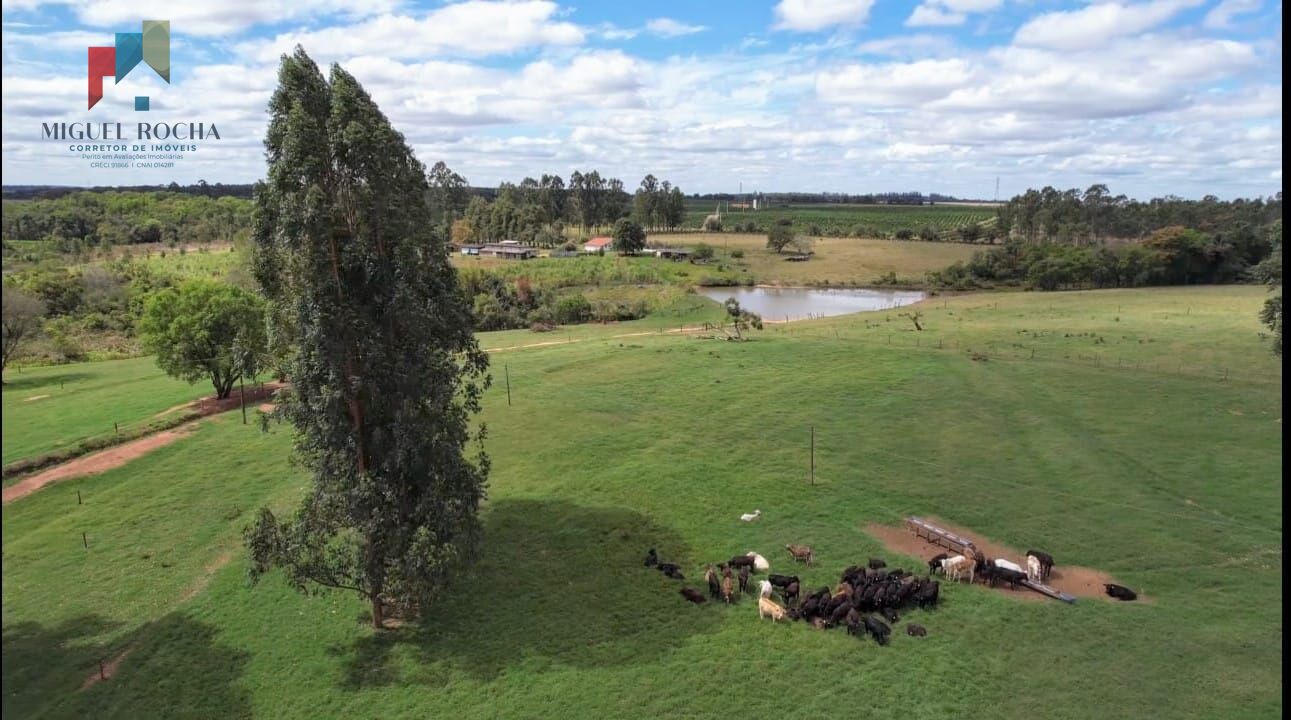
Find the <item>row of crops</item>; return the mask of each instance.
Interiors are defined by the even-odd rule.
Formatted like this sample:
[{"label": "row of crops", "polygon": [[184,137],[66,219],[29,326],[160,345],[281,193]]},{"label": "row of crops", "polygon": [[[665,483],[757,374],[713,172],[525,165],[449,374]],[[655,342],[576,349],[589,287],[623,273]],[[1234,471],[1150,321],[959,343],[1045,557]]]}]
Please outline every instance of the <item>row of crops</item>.
[{"label": "row of crops", "polygon": [[[975,223],[984,229],[992,227],[996,220],[995,208],[942,205],[923,206],[871,205],[851,205],[834,204],[778,206],[754,211],[728,210],[724,206],[720,217],[724,231],[764,232],[783,218],[789,218],[796,227],[809,234],[827,236],[858,236],[862,237],[889,236],[903,230],[912,231],[916,236],[930,228],[942,236],[956,232],[959,228]],[[685,225],[689,228],[700,229],[705,218],[715,212],[716,202],[688,201]]]}]

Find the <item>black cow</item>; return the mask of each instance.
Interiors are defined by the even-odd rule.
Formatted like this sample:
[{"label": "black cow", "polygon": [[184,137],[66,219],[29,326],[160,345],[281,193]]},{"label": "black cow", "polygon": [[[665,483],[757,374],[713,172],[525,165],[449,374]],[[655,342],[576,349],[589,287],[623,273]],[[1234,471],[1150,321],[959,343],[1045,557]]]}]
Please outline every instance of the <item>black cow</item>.
[{"label": "black cow", "polygon": [[706,601],[703,595],[698,591],[691,588],[682,587],[679,593],[689,601],[696,604],[701,604]]},{"label": "black cow", "polygon": [[773,587],[786,587],[791,584],[799,582],[799,578],[797,576],[793,576],[774,574],[770,574],[767,579]]},{"label": "black cow", "polygon": [[800,587],[799,582],[796,581],[791,583],[782,590],[783,597],[787,605],[798,602]]},{"label": "black cow", "polygon": [[832,628],[843,622],[848,613],[855,612],[849,603],[843,602],[831,611],[826,625],[827,628]]},{"label": "black cow", "polygon": [[667,577],[680,580],[684,579],[678,565],[671,563],[659,563],[657,567]]},{"label": "black cow", "polygon": [[739,571],[739,590],[742,594],[746,592],[750,573],[750,568],[747,566],[742,566]]},{"label": "black cow", "polygon": [[941,553],[931,558],[927,563],[929,575],[940,569],[940,565],[941,561],[949,558],[949,553]]},{"label": "black cow", "polygon": [[841,580],[855,584],[866,579],[866,568],[862,566],[854,565],[845,569],[842,574]]},{"label": "black cow", "polygon": [[1054,563],[1053,557],[1046,552],[1035,550],[1027,550],[1026,553],[1027,556],[1035,557],[1039,562],[1040,566],[1040,580],[1048,580]]},{"label": "black cow", "polygon": [[886,567],[886,562],[881,558],[870,558],[868,561],[868,567],[872,570],[876,570]]},{"label": "black cow", "polygon": [[659,563],[655,548],[650,548],[645,558],[644,564],[645,568],[655,566]]},{"label": "black cow", "polygon": [[899,619],[898,614],[894,608],[890,607],[884,607],[880,612],[887,621],[895,624]]},{"label": "black cow", "polygon": [[1105,584],[1105,590],[1107,595],[1122,601],[1132,601],[1137,598],[1137,594],[1129,588],[1116,584]]},{"label": "black cow", "polygon": [[939,598],[939,581],[931,580],[922,584],[915,598],[916,602],[920,608],[935,607]]},{"label": "black cow", "polygon": [[926,629],[920,625],[911,623],[907,625],[907,635],[914,637],[925,637],[927,633]]},{"label": "black cow", "polygon": [[1026,574],[1009,568],[994,566],[993,563],[989,571],[991,587],[995,587],[1001,580],[1008,582],[1011,589],[1017,589],[1018,584],[1023,581],[1027,580]]},{"label": "black cow", "polygon": [[719,598],[721,594],[720,580],[718,578],[718,573],[710,566],[706,572],[706,577],[709,589],[710,597],[715,600]]},{"label": "black cow", "polygon": [[882,646],[887,645],[890,632],[890,628],[884,623],[873,616],[867,615],[864,619],[864,625],[866,629],[877,643]]},{"label": "black cow", "polygon": [[743,555],[739,555],[731,558],[728,563],[733,568],[747,567],[752,568],[754,564],[754,559],[751,557]]},{"label": "black cow", "polygon": [[847,627],[847,634],[859,637],[863,634],[861,618],[860,614],[855,609],[851,609],[847,614],[845,619]]}]

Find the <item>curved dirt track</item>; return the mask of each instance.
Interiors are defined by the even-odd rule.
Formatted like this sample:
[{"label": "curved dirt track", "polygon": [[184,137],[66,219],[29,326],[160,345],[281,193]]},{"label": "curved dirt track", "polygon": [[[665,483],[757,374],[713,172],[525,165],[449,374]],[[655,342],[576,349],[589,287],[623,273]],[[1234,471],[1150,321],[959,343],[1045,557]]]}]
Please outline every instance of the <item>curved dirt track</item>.
[{"label": "curved dirt track", "polygon": [[194,421],[169,430],[163,431],[77,458],[29,476],[14,484],[3,489],[3,505],[27,496],[50,484],[69,479],[101,473],[119,467],[160,447],[167,445],[188,434],[198,421]]}]

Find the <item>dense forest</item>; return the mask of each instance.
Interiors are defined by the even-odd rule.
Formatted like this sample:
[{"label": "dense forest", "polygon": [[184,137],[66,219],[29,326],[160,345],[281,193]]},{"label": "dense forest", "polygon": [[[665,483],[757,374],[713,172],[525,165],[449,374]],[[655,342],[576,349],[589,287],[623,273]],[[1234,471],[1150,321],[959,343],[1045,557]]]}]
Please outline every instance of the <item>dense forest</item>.
[{"label": "dense forest", "polygon": [[52,242],[59,252],[76,254],[88,248],[145,243],[198,243],[231,242],[247,235],[251,222],[251,206],[249,201],[227,196],[216,199],[207,196],[163,191],[139,192],[120,191],[116,192],[78,192],[51,199],[23,200],[4,200],[1,232],[6,242],[17,240],[38,240]]}]

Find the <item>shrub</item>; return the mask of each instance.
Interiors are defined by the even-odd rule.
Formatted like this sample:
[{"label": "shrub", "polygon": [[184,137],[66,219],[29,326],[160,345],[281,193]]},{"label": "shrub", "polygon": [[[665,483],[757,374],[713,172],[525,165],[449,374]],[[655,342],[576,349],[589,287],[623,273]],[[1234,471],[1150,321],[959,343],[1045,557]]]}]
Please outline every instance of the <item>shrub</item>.
[{"label": "shrub", "polygon": [[744,257],[744,253],[742,249],[738,249],[731,251],[730,255],[732,258],[739,259]]}]

